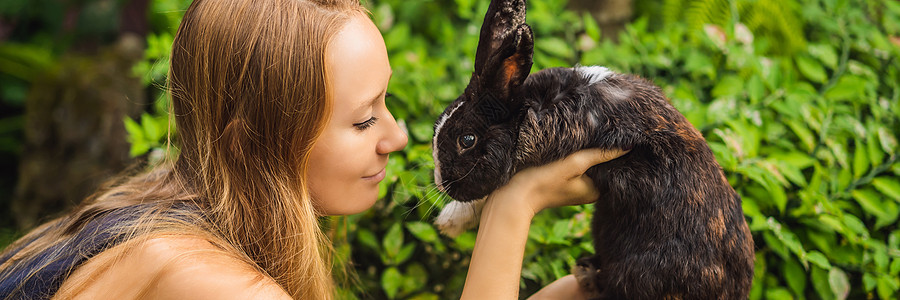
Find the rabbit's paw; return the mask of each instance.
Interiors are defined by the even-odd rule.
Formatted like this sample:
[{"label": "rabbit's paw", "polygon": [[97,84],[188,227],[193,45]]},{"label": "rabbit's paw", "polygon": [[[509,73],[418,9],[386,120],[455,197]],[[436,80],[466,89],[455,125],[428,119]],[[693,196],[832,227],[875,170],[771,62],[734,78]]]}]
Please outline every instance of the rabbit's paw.
[{"label": "rabbit's paw", "polygon": [[444,207],[435,221],[436,225],[443,234],[451,237],[455,237],[467,230],[475,227],[479,222],[481,211],[485,202],[486,198],[484,198],[468,202],[452,201]]},{"label": "rabbit's paw", "polygon": [[575,276],[576,280],[584,293],[589,299],[597,299],[601,298],[600,293],[601,289],[598,285],[598,277],[601,271],[600,269],[596,268],[592,262],[592,257],[585,257],[578,260],[572,270],[572,274]]}]

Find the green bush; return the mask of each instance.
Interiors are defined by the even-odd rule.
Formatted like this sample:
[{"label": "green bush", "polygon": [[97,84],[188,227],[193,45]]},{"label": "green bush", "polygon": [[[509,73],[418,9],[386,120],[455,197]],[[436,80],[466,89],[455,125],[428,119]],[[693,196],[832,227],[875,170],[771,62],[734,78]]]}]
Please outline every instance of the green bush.
[{"label": "green bush", "polygon": [[[531,0],[528,19],[536,35],[535,70],[556,66],[605,65],[616,71],[641,75],[658,83],[678,109],[703,133],[732,185],[743,196],[743,207],[756,243],[756,271],[751,299],[820,299],[869,298],[896,299],[900,288],[900,162],[897,155],[900,125],[900,3],[887,0],[800,0],[779,4],[773,1],[666,1],[662,11],[640,10],[636,21],[620,34],[617,44],[601,38],[598,26],[586,15],[566,10],[564,1]],[[410,134],[410,146],[389,158],[388,178],[382,182],[382,200],[366,213],[324,221],[335,241],[337,269],[347,266],[354,272],[338,272],[344,298],[445,299],[459,297],[476,235],[472,231],[452,240],[437,233],[430,221],[448,200],[434,189],[430,143],[435,117],[462,91],[471,73],[477,36],[488,1],[462,0],[373,0],[367,4],[384,35],[394,73],[389,92],[395,95],[388,106]],[[592,252],[588,225],[593,206],[557,208],[537,215],[530,230],[521,286],[523,297],[566,274],[576,259]],[[159,109],[140,124],[128,122],[138,155],[163,144],[159,132],[166,129]],[[169,33],[153,34],[147,62],[135,68],[153,82],[161,82]],[[773,7],[785,7],[767,23]]]}]

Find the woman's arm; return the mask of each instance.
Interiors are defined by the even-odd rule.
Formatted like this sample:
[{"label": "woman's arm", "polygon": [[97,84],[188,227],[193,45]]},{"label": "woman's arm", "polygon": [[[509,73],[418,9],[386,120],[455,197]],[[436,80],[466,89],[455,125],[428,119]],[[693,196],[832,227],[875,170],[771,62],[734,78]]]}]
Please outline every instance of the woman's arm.
[{"label": "woman's arm", "polygon": [[577,152],[561,160],[544,166],[527,169],[516,174],[508,184],[495,191],[489,196],[482,213],[474,250],[462,296],[463,299],[517,299],[523,257],[529,229],[533,216],[544,209],[552,207],[590,203],[596,200],[599,195],[591,180],[583,174],[591,166],[611,160],[627,153],[627,151],[590,149]]}]

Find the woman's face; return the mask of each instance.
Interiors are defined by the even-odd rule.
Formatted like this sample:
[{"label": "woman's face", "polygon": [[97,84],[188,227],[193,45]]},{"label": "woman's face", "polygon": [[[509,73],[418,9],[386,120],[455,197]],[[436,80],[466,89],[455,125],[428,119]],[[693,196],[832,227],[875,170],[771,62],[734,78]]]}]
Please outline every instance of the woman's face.
[{"label": "woman's face", "polygon": [[327,67],[331,77],[333,104],[330,120],[321,136],[312,149],[308,176],[313,199],[319,211],[327,215],[343,215],[359,213],[371,207],[377,199],[379,182],[385,178],[385,169],[388,159],[388,153],[403,149],[407,143],[407,136],[398,126],[385,104],[386,87],[392,74],[383,39],[378,29],[365,15],[357,14],[352,17],[341,31],[336,35],[329,48]]}]

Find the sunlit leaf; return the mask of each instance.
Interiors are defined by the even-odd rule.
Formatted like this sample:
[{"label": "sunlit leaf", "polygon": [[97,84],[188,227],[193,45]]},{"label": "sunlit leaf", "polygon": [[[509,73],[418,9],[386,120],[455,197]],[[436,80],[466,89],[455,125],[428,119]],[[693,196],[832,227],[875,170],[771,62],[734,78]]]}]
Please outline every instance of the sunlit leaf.
[{"label": "sunlit leaf", "polygon": [[728,75],[721,78],[715,86],[712,91],[712,96],[717,98],[722,97],[727,97],[736,96],[744,92],[744,84],[743,80],[739,77],[735,75]]},{"label": "sunlit leaf", "polygon": [[786,122],[786,123],[798,137],[807,151],[812,151],[815,145],[815,139],[814,135],[810,129],[804,124],[796,120],[792,119]]},{"label": "sunlit leaf", "polygon": [[879,195],[875,192],[870,190],[865,189],[861,190],[858,189],[851,191],[851,194],[854,198],[866,212],[879,218],[888,218],[891,216],[887,216],[883,205]]},{"label": "sunlit leaf", "polygon": [[810,58],[806,56],[795,56],[795,61],[800,71],[803,75],[811,80],[816,82],[823,83],[827,80],[827,76],[824,69],[821,64]]},{"label": "sunlit leaf", "polygon": [[828,274],[828,281],[832,291],[837,299],[846,299],[849,293],[850,289],[850,285],[848,277],[841,269],[837,268],[832,268]]},{"label": "sunlit leaf", "polygon": [[807,260],[824,269],[830,269],[832,266],[826,257],[821,253],[817,251],[813,250],[814,251],[809,251],[807,254]]},{"label": "sunlit leaf", "polygon": [[807,47],[810,54],[818,59],[826,66],[832,69],[836,69],[838,61],[837,54],[833,46],[826,44],[811,44]]},{"label": "sunlit leaf", "polygon": [[394,267],[389,267],[382,273],[381,280],[381,284],[384,291],[387,295],[389,299],[394,299],[401,286],[403,282],[403,277],[399,270]]},{"label": "sunlit leaf", "polygon": [[883,127],[879,127],[877,133],[883,149],[886,153],[897,153],[897,147],[898,143],[896,139],[893,134]]},{"label": "sunlit leaf", "polygon": [[775,289],[770,289],[766,291],[766,299],[783,300],[792,300],[793,298],[789,290],[782,288],[773,288]]},{"label": "sunlit leaf", "polygon": [[857,145],[853,152],[854,159],[853,160],[853,171],[854,177],[860,177],[865,174],[869,167],[869,161],[864,148],[859,140],[856,140],[855,146]]},{"label": "sunlit leaf", "polygon": [[415,236],[425,242],[433,242],[437,240],[438,236],[437,232],[432,225],[422,222],[407,222],[406,225],[407,229]]},{"label": "sunlit leaf", "polygon": [[400,251],[403,245],[404,240],[402,227],[400,222],[395,222],[390,228],[387,233],[384,237],[382,241],[382,245],[385,252],[388,257],[392,258],[396,258]]},{"label": "sunlit leaf", "polygon": [[900,287],[900,279],[895,277],[891,277],[886,275],[881,275],[883,276],[879,276],[876,286],[877,291],[879,296],[883,299],[890,299]]},{"label": "sunlit leaf", "polygon": [[897,201],[900,201],[900,181],[894,178],[885,176],[881,176],[873,179],[872,184],[878,191],[891,198]]}]

